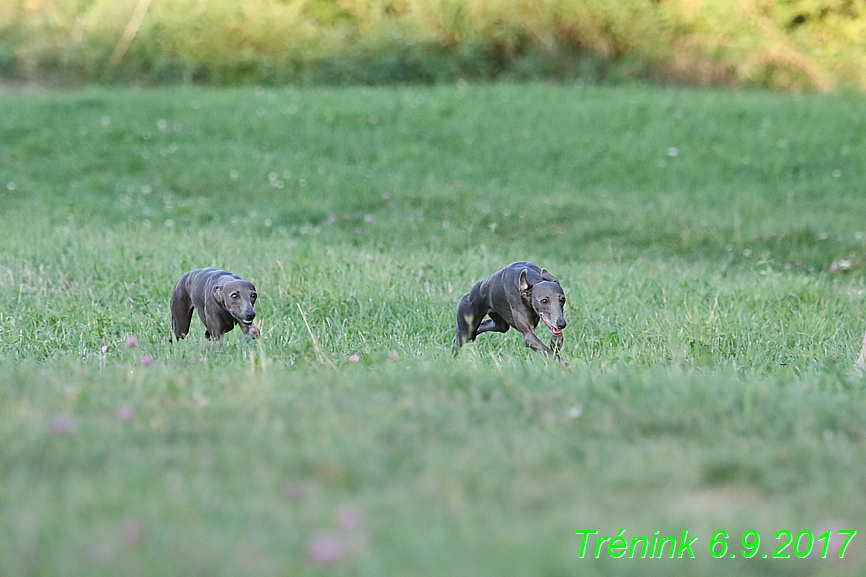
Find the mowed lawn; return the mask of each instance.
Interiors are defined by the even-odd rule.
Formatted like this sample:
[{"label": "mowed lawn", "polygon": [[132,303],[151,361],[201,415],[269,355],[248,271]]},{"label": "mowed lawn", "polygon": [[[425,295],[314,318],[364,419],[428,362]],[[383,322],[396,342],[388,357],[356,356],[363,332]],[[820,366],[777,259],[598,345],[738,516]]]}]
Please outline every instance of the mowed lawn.
[{"label": "mowed lawn", "polygon": [[[0,576],[567,575],[858,575],[866,566],[866,385],[853,370],[866,328],[866,131],[866,102],[861,95],[798,95],[634,86],[474,85],[374,88],[111,89],[0,91]],[[529,351],[518,333],[486,334],[451,357],[456,304],[472,284],[516,259],[533,261],[559,276],[568,298],[563,367]],[[258,341],[231,331],[220,350],[207,343],[197,317],[186,341],[168,344],[170,288],[184,271],[203,266],[224,267],[256,283]],[[676,537],[680,559],[642,558],[637,537]],[[582,530],[624,536],[629,552],[592,539],[581,559]],[[720,529],[729,537],[708,548]]]}]

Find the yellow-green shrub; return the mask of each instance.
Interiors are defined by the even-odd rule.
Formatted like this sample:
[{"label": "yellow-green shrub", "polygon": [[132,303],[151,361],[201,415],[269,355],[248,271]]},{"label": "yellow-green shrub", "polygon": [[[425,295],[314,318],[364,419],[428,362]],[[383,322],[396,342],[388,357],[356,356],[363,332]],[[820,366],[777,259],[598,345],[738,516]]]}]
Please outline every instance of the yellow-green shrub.
[{"label": "yellow-green shrub", "polygon": [[[397,80],[433,81],[461,75],[498,76],[538,68],[544,76],[587,76],[591,64],[609,72],[628,62],[625,73],[694,82],[760,85],[788,89],[828,90],[842,85],[866,90],[866,8],[861,0],[422,0],[151,0],[59,0],[19,0],[0,6],[0,75],[30,78],[57,73],[87,80],[107,77],[136,78],[153,82],[184,79],[218,82],[324,80],[392,81]],[[137,7],[148,9],[138,27],[132,16]]]}]

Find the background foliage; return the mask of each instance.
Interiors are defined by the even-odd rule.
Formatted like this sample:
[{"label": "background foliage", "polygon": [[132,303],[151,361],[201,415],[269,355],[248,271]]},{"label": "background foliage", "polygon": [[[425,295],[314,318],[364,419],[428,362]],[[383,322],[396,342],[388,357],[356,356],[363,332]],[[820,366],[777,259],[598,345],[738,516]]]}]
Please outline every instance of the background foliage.
[{"label": "background foliage", "polygon": [[[122,79],[142,82],[353,83],[434,82],[459,78],[578,78],[592,81],[640,78],[720,84],[753,85],[793,90],[828,90],[838,87],[866,89],[866,5],[860,0],[533,0],[156,0],[12,0],[0,5],[0,75],[5,78],[71,80]],[[140,23],[134,17],[137,8],[146,11]]]}]

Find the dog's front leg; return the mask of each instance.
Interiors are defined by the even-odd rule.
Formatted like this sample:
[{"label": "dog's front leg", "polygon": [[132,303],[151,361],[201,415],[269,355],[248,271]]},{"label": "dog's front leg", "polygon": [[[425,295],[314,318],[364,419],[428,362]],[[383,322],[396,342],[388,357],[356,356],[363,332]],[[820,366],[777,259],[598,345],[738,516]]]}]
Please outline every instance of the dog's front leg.
[{"label": "dog's front leg", "polygon": [[205,325],[206,327],[205,337],[213,342],[218,350],[222,345],[223,335],[225,331],[218,319],[208,317]]},{"label": "dog's front leg", "polygon": [[566,366],[570,365],[568,362],[563,360],[560,356],[559,353],[562,348],[564,339],[562,333],[557,334],[553,334],[551,340],[551,349],[553,350],[556,361],[561,363]]},{"label": "dog's front leg", "polygon": [[564,339],[562,333],[557,334],[553,334],[551,338],[550,347],[556,354],[561,350],[563,343]]},{"label": "dog's front leg", "polygon": [[552,349],[543,344],[533,331],[527,331],[523,333],[525,345],[535,351],[543,354],[546,356],[558,356]]}]

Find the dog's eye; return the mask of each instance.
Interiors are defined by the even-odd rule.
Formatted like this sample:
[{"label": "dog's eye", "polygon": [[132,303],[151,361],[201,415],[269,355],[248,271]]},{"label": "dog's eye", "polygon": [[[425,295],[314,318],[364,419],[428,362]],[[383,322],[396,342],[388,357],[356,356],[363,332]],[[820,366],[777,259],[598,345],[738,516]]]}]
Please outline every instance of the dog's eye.
[{"label": "dog's eye", "polygon": [[543,298],[540,300],[541,304],[547,304],[549,303],[549,299],[545,298]]},{"label": "dog's eye", "polygon": [[251,293],[251,300],[256,300],[257,296],[257,293]]},{"label": "dog's eye", "polygon": [[239,293],[235,292],[230,294],[231,298],[236,299],[240,298],[239,297]]}]

